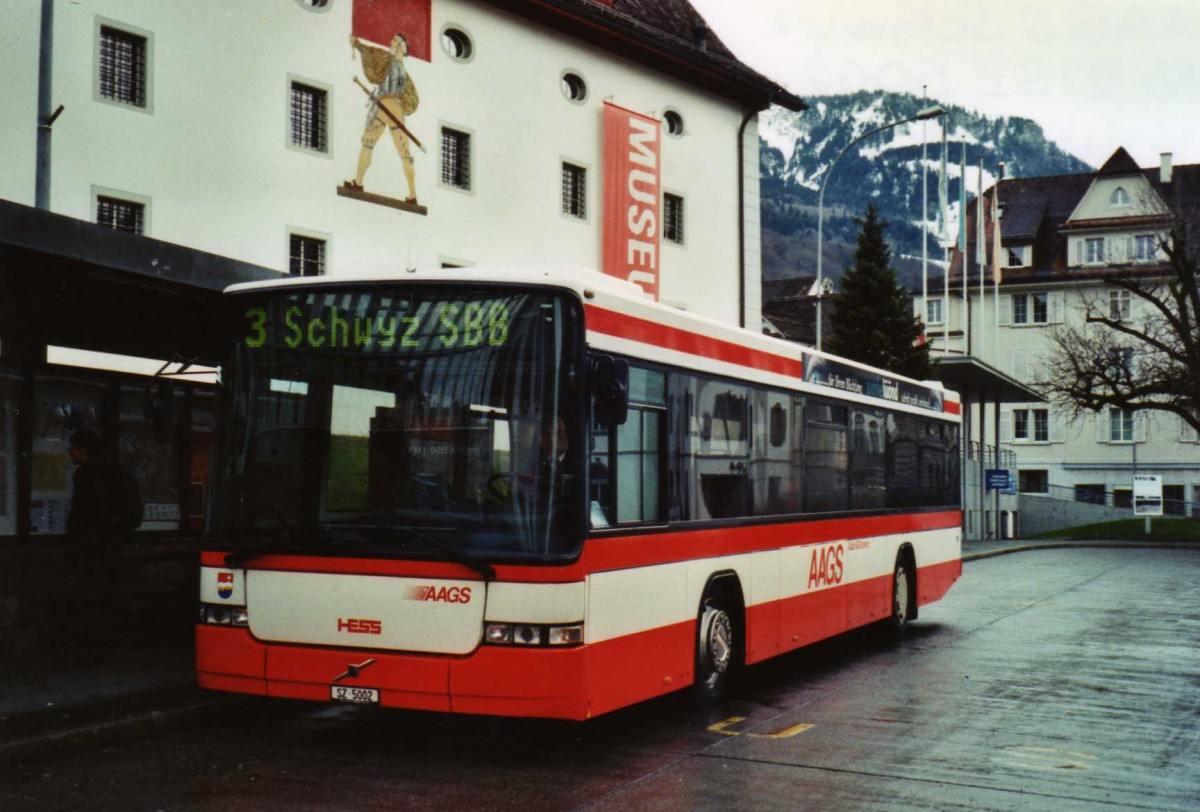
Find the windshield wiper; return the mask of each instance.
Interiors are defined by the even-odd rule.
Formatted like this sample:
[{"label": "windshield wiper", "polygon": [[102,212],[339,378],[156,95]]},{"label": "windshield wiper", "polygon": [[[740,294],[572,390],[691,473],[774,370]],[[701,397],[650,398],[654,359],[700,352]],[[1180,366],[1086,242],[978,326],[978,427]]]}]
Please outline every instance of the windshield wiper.
[{"label": "windshield wiper", "polygon": [[407,527],[405,530],[437,554],[438,558],[461,564],[477,572],[487,581],[493,580],[496,574],[493,566],[486,562],[442,542],[412,527]]}]

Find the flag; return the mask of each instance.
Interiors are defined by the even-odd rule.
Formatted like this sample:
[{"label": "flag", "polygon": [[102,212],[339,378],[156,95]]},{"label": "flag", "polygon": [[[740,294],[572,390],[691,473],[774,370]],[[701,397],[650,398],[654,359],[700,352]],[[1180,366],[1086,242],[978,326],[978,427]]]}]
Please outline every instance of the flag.
[{"label": "flag", "polygon": [[429,62],[431,58],[431,0],[354,0],[352,8],[351,34],[360,39],[388,48],[396,34],[402,34],[406,38],[409,57]]},{"label": "flag", "polygon": [[1001,281],[1001,238],[1000,211],[998,197],[999,176],[993,186],[992,207],[993,237],[993,282],[998,285]]},{"label": "flag", "polygon": [[985,229],[985,216],[986,200],[983,195],[983,162],[981,157],[979,162],[976,207],[976,264],[981,270],[986,264]]},{"label": "flag", "polygon": [[962,146],[962,150],[960,166],[960,189],[958,215],[958,244],[962,259],[964,278],[966,273],[968,265],[967,251],[966,208],[966,144],[964,139]]},{"label": "flag", "polygon": [[948,157],[947,152],[946,127],[943,121],[942,126],[942,147],[938,190],[939,198],[939,240],[944,247],[951,242],[948,224],[948,189],[947,166]]}]

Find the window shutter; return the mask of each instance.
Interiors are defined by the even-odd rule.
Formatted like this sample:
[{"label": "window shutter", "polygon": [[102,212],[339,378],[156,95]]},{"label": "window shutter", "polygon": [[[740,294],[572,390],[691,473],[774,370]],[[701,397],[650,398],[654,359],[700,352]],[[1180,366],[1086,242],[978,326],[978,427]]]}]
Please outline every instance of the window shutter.
[{"label": "window shutter", "polygon": [[1133,438],[1135,442],[1142,443],[1146,442],[1147,438],[1147,426],[1149,415],[1134,411],[1133,416],[1133,428],[1134,426]]},{"label": "window shutter", "polygon": [[1049,442],[1054,443],[1066,443],[1066,423],[1062,415],[1051,408],[1049,415]]},{"label": "window shutter", "polygon": [[1005,294],[1000,296],[999,321],[1000,325],[1010,325],[1012,321],[1012,294]]},{"label": "window shutter", "polygon": [[1108,411],[1106,408],[1100,410],[1096,415],[1096,441],[1102,443],[1107,443],[1110,441],[1109,430],[1109,418]]},{"label": "window shutter", "polygon": [[1012,426],[1013,422],[1010,411],[1003,411],[1000,418],[999,429],[1000,427],[1000,439],[1001,443],[1013,443]]},{"label": "window shutter", "polygon": [[1132,262],[1136,257],[1135,253],[1134,238],[1133,236],[1127,236],[1125,240],[1125,252],[1126,250],[1125,262]]},{"label": "window shutter", "polygon": [[1084,239],[1077,239],[1075,242],[1075,265],[1084,265]]},{"label": "window shutter", "polygon": [[1012,350],[1010,357],[1011,375],[1018,380],[1024,382],[1028,379],[1029,370],[1028,351],[1024,350]]},{"label": "window shutter", "polygon": [[1048,314],[1047,316],[1049,323],[1061,323],[1063,319],[1063,313],[1064,297],[1062,291],[1050,291],[1048,294]]},{"label": "window shutter", "polygon": [[1178,417],[1180,428],[1179,438],[1181,442],[1196,443],[1200,438],[1197,434],[1197,430],[1181,417]]}]

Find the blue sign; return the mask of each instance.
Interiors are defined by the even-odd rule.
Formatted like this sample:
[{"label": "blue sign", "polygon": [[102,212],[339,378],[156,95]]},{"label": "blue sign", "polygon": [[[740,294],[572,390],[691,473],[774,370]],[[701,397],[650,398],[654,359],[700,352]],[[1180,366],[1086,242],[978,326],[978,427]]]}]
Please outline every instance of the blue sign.
[{"label": "blue sign", "polygon": [[1009,491],[1013,490],[1013,483],[1011,473],[1008,469],[986,469],[985,474],[986,490],[994,490]]}]

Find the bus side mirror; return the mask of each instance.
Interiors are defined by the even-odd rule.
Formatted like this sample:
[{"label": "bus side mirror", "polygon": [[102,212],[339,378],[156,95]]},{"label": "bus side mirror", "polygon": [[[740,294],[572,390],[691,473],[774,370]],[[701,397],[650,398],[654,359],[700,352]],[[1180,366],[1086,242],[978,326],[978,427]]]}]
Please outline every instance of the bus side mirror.
[{"label": "bus side mirror", "polygon": [[591,362],[591,388],[594,401],[594,417],[597,422],[608,425],[623,425],[627,420],[628,408],[629,365],[627,361],[615,359],[610,356],[595,356]]}]

